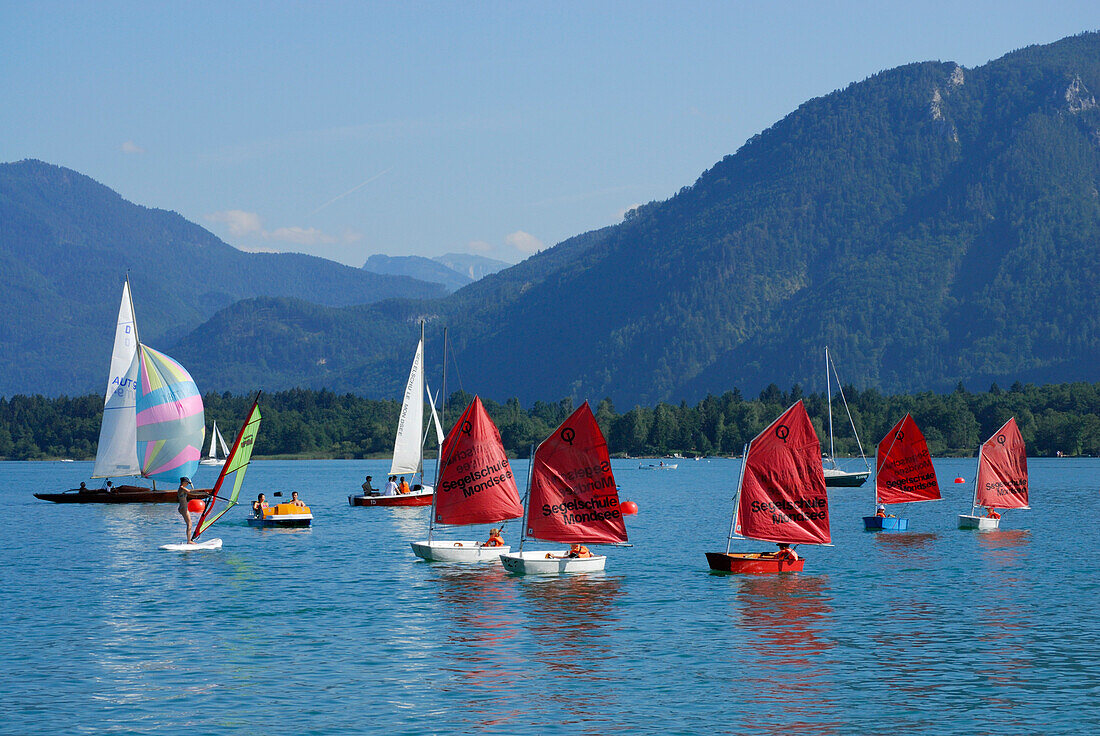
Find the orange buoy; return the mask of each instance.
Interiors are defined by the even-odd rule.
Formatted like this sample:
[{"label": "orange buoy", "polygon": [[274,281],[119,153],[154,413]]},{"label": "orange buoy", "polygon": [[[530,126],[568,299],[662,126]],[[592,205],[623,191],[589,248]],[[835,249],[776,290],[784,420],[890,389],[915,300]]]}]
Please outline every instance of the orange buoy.
[{"label": "orange buoy", "polygon": [[636,503],[632,501],[625,501],[620,504],[620,508],[623,515],[633,515],[638,513],[638,507]]},{"label": "orange buoy", "polygon": [[954,483],[958,484],[965,483],[965,479],[961,477],[957,477],[956,479],[955,477]]},{"label": "orange buoy", "polygon": [[202,500],[198,499],[192,499],[188,501],[188,511],[195,513],[199,513],[204,510],[205,506]]}]

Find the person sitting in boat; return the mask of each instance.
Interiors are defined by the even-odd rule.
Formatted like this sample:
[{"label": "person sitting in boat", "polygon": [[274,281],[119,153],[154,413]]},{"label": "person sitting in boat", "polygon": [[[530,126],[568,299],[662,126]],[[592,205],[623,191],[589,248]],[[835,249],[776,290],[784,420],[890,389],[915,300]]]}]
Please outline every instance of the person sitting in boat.
[{"label": "person sitting in boat", "polygon": [[987,507],[986,510],[985,517],[992,519],[998,519],[1002,517],[995,509],[991,507]]},{"label": "person sitting in boat", "polygon": [[379,491],[372,486],[372,476],[368,475],[362,485],[363,495],[368,496],[379,495]]},{"label": "person sitting in boat", "polygon": [[488,540],[481,545],[483,547],[500,547],[505,545],[502,537],[501,529],[497,528],[490,529],[490,534]]},{"label": "person sitting in boat", "polygon": [[107,479],[104,490],[108,492],[112,492],[114,489],[111,481]]},{"label": "person sitting in boat", "polygon": [[387,496],[392,496],[397,495],[398,489],[396,481],[396,476],[391,475],[384,488],[382,495]]},{"label": "person sitting in boat", "polygon": [[268,507],[266,500],[265,494],[259,493],[256,501],[252,505],[252,510],[255,517],[259,518],[263,518],[263,509]]},{"label": "person sitting in boat", "polygon": [[81,481],[79,489],[80,492],[86,492],[87,490],[86,483]]},{"label": "person sitting in boat", "polygon": [[884,518],[887,516],[885,506],[880,503],[877,507],[875,516],[880,518]]},{"label": "person sitting in boat", "polygon": [[402,476],[398,485],[398,492],[401,494],[408,494],[411,490],[408,483],[406,482],[405,477]]},{"label": "person sitting in boat", "polygon": [[293,491],[291,499],[289,503],[294,506],[301,507],[305,507],[304,502],[299,499],[299,495],[297,491]]},{"label": "person sitting in boat", "polygon": [[793,563],[799,559],[797,552],[787,543],[778,543],[779,550],[773,554],[774,557],[782,561]]},{"label": "person sitting in boat", "polygon": [[576,558],[589,558],[593,556],[586,546],[579,544],[573,544],[568,552],[562,556],[563,559]]}]

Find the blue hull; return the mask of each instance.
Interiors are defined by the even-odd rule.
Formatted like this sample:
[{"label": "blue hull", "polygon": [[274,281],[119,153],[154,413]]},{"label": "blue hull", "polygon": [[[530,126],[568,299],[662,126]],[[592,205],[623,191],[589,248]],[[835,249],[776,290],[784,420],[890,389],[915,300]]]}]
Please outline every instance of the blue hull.
[{"label": "blue hull", "polygon": [[903,518],[889,517],[868,516],[863,518],[865,531],[906,531],[908,528],[908,519]]}]

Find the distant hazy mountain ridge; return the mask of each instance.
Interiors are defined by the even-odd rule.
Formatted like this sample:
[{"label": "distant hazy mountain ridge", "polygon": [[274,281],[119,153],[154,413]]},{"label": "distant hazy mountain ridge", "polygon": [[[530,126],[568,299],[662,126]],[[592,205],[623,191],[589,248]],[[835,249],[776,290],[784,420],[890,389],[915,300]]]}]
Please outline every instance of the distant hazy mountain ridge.
[{"label": "distant hazy mountain ridge", "polygon": [[450,292],[498,271],[508,266],[505,262],[481,256],[465,254],[448,254],[429,259],[421,256],[392,256],[377,254],[369,257],[363,267],[365,270],[380,274],[408,276],[422,281],[438,283],[442,285]]}]

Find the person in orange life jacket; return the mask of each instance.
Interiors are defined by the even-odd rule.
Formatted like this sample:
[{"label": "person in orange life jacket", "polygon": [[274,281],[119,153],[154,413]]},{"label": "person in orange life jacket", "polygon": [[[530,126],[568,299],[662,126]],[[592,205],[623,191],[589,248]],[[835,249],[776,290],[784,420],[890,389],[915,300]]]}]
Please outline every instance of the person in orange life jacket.
[{"label": "person in orange life jacket", "polygon": [[886,508],[884,504],[879,504],[876,511],[876,517],[883,518],[895,518],[895,515],[886,513]]},{"label": "person in orange life jacket", "polygon": [[986,518],[997,519],[1001,518],[1001,515],[995,510],[991,507],[987,507],[986,510],[986,515],[985,513]]},{"label": "person in orange life jacket", "polygon": [[263,518],[263,509],[267,508],[267,506],[265,494],[259,493],[256,502],[253,502],[252,507],[253,514],[258,518]]},{"label": "person in orange life jacket", "polygon": [[568,552],[562,558],[589,558],[593,556],[586,546],[579,544],[573,544]]},{"label": "person in orange life jacket", "polygon": [[793,563],[799,559],[797,552],[786,543],[778,543],[779,550],[773,554],[774,557],[782,561]]},{"label": "person in orange life jacket", "polygon": [[504,542],[502,538],[501,530],[498,528],[494,528],[490,530],[490,534],[488,540],[481,545],[483,547],[499,547],[504,546]]},{"label": "person in orange life jacket", "polygon": [[398,492],[401,494],[406,494],[410,493],[410,488],[404,477],[402,476],[398,485]]}]

